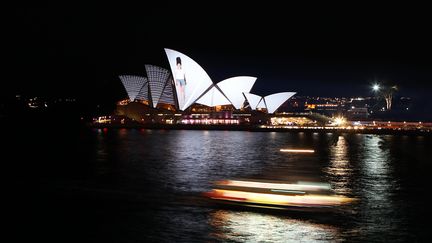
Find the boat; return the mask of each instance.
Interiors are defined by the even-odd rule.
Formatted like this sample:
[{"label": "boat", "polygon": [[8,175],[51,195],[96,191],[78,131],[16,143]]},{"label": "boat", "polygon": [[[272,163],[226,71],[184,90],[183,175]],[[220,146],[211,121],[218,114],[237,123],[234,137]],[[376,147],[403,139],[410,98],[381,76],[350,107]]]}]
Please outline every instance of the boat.
[{"label": "boat", "polygon": [[333,208],[352,203],[355,199],[341,195],[337,195],[328,183],[323,183],[300,181],[289,183],[285,181],[263,180],[222,180],[214,183],[214,188],[210,191],[204,193],[204,196],[213,201],[221,203],[252,207],[279,209],[296,209],[300,210]]}]

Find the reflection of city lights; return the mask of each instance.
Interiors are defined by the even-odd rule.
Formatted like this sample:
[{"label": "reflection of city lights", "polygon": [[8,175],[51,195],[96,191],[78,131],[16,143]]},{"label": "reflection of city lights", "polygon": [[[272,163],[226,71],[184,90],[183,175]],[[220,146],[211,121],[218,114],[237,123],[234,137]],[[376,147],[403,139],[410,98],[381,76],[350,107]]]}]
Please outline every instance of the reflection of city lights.
[{"label": "reflection of city lights", "polygon": [[302,153],[314,153],[314,150],[302,149],[280,149],[281,152],[287,152]]},{"label": "reflection of city lights", "polygon": [[299,242],[313,242],[325,239],[333,242],[338,236],[339,232],[337,228],[328,225],[313,223],[306,220],[293,219],[289,218],[251,212],[236,212],[223,210],[219,210],[210,214],[210,225],[214,227],[215,232],[214,236],[224,242]]},{"label": "reflection of city lights", "polygon": [[[393,192],[393,177],[391,169],[391,163],[392,161],[389,150],[383,149],[382,145],[386,142],[385,137],[375,135],[370,137],[365,137],[362,143],[364,145],[362,153],[363,154],[360,169],[361,173],[364,173],[370,180],[361,183],[361,185],[364,189],[363,191],[364,195],[363,197],[369,199],[365,201],[365,207],[370,208],[376,207],[376,205],[385,204],[387,208],[392,208],[395,200],[392,198]],[[393,227],[393,222],[388,220],[381,220],[382,227],[388,228]]]},{"label": "reflection of city lights", "polygon": [[351,191],[350,183],[351,181],[352,169],[350,165],[348,157],[349,157],[348,152],[348,143],[343,136],[338,136],[336,146],[331,146],[329,155],[330,163],[325,169],[325,171],[328,175],[333,188],[334,188],[337,193],[345,194],[349,194]]}]

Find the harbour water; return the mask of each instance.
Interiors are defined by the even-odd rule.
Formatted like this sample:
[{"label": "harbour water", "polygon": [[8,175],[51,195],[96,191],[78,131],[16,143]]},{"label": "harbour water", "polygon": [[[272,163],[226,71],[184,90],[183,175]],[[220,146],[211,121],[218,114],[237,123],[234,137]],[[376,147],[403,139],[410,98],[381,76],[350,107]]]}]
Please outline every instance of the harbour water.
[{"label": "harbour water", "polygon": [[[83,129],[70,131],[60,128],[45,128],[17,132],[12,138],[19,143],[21,153],[16,153],[8,178],[11,186],[12,218],[18,229],[17,239],[24,237],[37,241],[76,242],[90,241],[95,242],[339,242],[428,242],[429,220],[426,215],[431,211],[427,198],[430,184],[432,148],[431,137],[426,136],[314,133],[295,132],[289,133],[233,131],[122,129]],[[234,178],[315,181],[329,183],[338,194],[358,199],[357,203],[345,207],[342,211],[309,213],[282,211],[266,211],[241,208],[221,207],[202,199],[201,193],[211,189],[214,181]],[[305,154],[280,152],[281,148],[313,149],[315,153]]]}]

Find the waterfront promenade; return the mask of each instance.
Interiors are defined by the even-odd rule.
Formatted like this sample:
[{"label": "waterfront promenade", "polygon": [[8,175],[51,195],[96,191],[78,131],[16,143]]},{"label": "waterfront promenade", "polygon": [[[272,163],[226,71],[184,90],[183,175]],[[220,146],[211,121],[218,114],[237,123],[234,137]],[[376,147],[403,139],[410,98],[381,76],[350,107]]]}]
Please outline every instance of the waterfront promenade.
[{"label": "waterfront promenade", "polygon": [[214,124],[210,125],[200,124],[142,124],[138,123],[130,124],[121,124],[99,123],[92,123],[88,125],[94,128],[125,128],[148,129],[183,130],[223,130],[259,132],[287,132],[338,133],[348,133],[371,134],[397,134],[432,135],[432,123],[424,123],[413,126],[412,124],[402,123],[403,124],[396,123],[384,125],[366,126],[345,126],[341,127],[327,126],[285,126],[263,125],[252,125],[248,124],[232,125],[218,125]]}]

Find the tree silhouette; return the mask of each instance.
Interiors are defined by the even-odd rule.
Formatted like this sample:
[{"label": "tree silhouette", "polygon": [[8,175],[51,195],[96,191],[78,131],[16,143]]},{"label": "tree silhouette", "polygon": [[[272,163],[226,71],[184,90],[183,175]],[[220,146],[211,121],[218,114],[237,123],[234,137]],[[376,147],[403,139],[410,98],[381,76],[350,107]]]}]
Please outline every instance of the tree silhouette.
[{"label": "tree silhouette", "polygon": [[378,97],[383,97],[386,103],[386,110],[391,110],[392,106],[392,101],[394,93],[398,90],[398,87],[395,85],[388,85],[378,84],[374,84],[373,87],[373,89],[376,93]]}]

